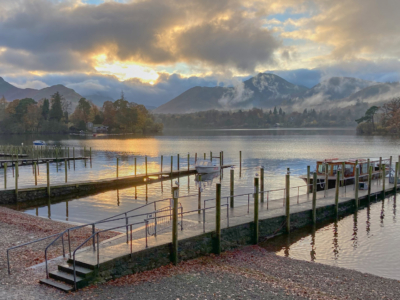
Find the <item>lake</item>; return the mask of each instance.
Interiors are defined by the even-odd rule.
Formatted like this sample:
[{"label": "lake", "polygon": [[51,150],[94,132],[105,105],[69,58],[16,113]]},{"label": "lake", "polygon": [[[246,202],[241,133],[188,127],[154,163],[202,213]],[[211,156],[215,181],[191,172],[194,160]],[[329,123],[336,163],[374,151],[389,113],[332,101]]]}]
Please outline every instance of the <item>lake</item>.
[{"label": "lake", "polygon": [[[253,192],[253,179],[259,171],[260,165],[265,167],[265,189],[284,188],[284,175],[289,167],[291,172],[291,186],[305,185],[298,176],[306,173],[307,164],[314,170],[316,159],[339,158],[393,156],[395,163],[399,154],[400,139],[390,137],[381,137],[357,136],[354,129],[262,129],[260,130],[166,130],[163,135],[149,136],[140,136],[128,135],[124,136],[100,135],[96,137],[86,136],[52,135],[48,136],[29,135],[0,136],[0,144],[29,145],[36,139],[43,139],[50,145],[75,148],[77,153],[82,153],[83,148],[92,148],[92,166],[88,163],[86,168],[83,161],[76,161],[75,170],[70,164],[69,171],[69,182],[105,178],[112,178],[116,176],[116,157],[120,158],[120,176],[134,174],[134,157],[138,162],[137,173],[144,173],[144,159],[147,154],[149,172],[160,171],[160,156],[164,156],[163,170],[169,170],[172,155],[176,170],[177,154],[180,154],[180,169],[187,169],[187,155],[190,154],[190,166],[194,165],[195,152],[200,160],[206,152],[207,160],[211,150],[216,157],[220,151],[224,151],[224,163],[235,165],[235,194]],[[21,204],[13,207],[29,214],[75,224],[87,223],[108,217],[142,205],[149,201],[170,197],[172,181],[162,182],[117,190],[84,197],[74,197],[63,201],[32,206]],[[365,265],[365,261],[375,260],[377,255],[383,257],[392,255],[391,259],[400,262],[400,255],[392,249],[385,249],[392,245],[393,234],[398,232],[397,226],[376,226],[370,231],[382,247],[368,252],[366,248],[374,248],[371,238],[358,236],[359,242],[362,238],[365,245],[354,252],[354,241],[348,238],[354,227],[350,216],[338,222],[339,240],[339,260],[332,253],[333,225],[329,224],[317,230],[315,236],[317,250],[315,261],[358,269],[357,265]],[[277,242],[274,249],[278,254],[303,259],[310,260],[310,236],[302,230],[299,238],[293,233],[289,242]],[[196,209],[198,184],[193,176],[179,178],[180,196],[195,195],[181,200],[185,210]],[[221,182],[223,196],[229,195],[229,170],[224,170],[222,177],[217,176],[203,183],[203,199],[215,197],[215,184]],[[34,184],[31,166],[20,167],[19,187],[25,187]],[[55,164],[51,164],[51,184],[64,183],[64,164],[59,165],[58,172]],[[397,279],[395,270],[388,264],[381,267],[387,272],[375,271],[380,268],[368,268],[368,272]],[[38,182],[43,185],[46,181],[45,167],[41,164]],[[371,206],[370,213],[373,219],[380,214],[378,203]],[[358,229],[365,221],[365,212],[360,210],[358,218]],[[7,174],[9,189],[13,186],[12,171],[10,167]],[[239,177],[239,151],[242,151],[242,173]],[[4,188],[4,174],[0,171],[0,189]],[[355,255],[366,260],[355,260]]]}]

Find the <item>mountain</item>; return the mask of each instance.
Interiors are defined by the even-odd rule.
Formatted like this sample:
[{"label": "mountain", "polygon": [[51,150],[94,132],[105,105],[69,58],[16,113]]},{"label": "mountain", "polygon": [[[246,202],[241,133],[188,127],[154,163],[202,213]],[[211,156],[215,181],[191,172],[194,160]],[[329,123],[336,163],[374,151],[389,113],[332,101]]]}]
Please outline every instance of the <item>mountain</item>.
[{"label": "mountain", "polygon": [[360,79],[347,77],[332,77],[323,81],[312,88],[302,95],[304,99],[311,98],[319,97],[324,100],[328,100],[330,101],[335,100],[339,100],[348,97],[353,94],[363,89],[378,83]]},{"label": "mountain", "polygon": [[38,90],[29,88],[23,89],[16,87],[7,82],[2,78],[0,76],[0,97],[4,96],[7,101],[12,101],[16,99],[31,98],[38,101],[44,98],[50,99],[54,93],[59,92],[63,97],[71,102],[71,111],[73,111],[77,104],[79,99],[83,97],[72,89],[68,88],[61,84],[55,85]]},{"label": "mountain", "polygon": [[341,102],[344,102],[349,105],[359,102],[375,103],[379,106],[379,103],[386,102],[388,99],[400,96],[400,82],[395,82],[393,83],[378,83],[374,85],[365,88],[357,92],[342,100]]},{"label": "mountain", "polygon": [[100,108],[103,106],[104,102],[109,101],[110,101],[114,102],[115,100],[111,97],[107,95],[99,94],[93,94],[91,95],[86,95],[82,97],[87,98],[85,99],[89,100],[94,104]]},{"label": "mountain", "polygon": [[258,107],[269,108],[286,103],[290,103],[291,99],[301,97],[304,93],[308,91],[308,88],[293,84],[274,74],[261,73],[243,82],[239,82],[233,87],[201,87],[197,86],[186,91],[177,97],[153,110],[154,113],[185,113],[215,109],[236,109]]}]

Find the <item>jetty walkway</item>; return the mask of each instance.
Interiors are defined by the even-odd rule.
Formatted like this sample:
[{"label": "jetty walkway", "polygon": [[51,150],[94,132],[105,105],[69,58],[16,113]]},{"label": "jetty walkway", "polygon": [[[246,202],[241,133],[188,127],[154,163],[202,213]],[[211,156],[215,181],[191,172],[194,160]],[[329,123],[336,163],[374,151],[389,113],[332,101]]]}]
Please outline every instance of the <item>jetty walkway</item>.
[{"label": "jetty walkway", "polygon": [[[212,253],[218,254],[223,251],[247,244],[256,244],[261,237],[273,236],[282,233],[333,217],[352,213],[361,207],[379,200],[382,195],[395,192],[398,188],[393,179],[372,179],[369,196],[367,190],[360,190],[354,185],[343,186],[338,188],[315,192],[315,196],[307,191],[307,185],[276,190],[260,191],[256,183],[254,193],[235,195],[220,195],[220,184],[217,184],[216,199],[200,199],[199,195],[191,195],[194,201],[200,201],[198,210],[186,211],[179,202],[178,187],[174,188],[173,199],[163,199],[149,203],[141,207],[86,226],[92,226],[93,234],[83,243],[75,249],[67,248],[65,263],[58,266],[58,271],[47,272],[47,277],[40,282],[67,291],[76,290],[96,281],[105,281],[125,275],[151,269],[174,262],[193,258]],[[48,247],[64,247],[64,240],[68,240],[73,230],[56,235]],[[102,240],[102,233],[110,230],[123,232],[120,236],[107,240]],[[101,222],[103,226],[109,221],[110,228],[96,232],[94,227]]]}]

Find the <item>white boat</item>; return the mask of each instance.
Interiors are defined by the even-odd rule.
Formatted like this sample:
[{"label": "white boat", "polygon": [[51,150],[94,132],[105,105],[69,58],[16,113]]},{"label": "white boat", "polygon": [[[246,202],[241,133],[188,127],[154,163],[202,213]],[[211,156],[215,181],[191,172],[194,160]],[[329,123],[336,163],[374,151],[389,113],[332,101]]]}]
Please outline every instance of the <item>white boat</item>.
[{"label": "white boat", "polygon": [[45,141],[41,140],[35,140],[34,142],[33,140],[33,145],[37,146],[41,146],[46,145]]},{"label": "white boat", "polygon": [[197,173],[202,174],[212,173],[219,172],[221,168],[219,164],[214,163],[210,161],[202,161],[198,163],[197,162],[196,169]]}]

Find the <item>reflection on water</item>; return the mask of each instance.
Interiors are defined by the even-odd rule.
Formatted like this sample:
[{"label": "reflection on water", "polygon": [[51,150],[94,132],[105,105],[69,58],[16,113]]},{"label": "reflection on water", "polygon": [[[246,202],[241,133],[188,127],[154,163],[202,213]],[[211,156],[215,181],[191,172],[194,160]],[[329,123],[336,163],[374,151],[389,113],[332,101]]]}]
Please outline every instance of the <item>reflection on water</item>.
[{"label": "reflection on water", "polygon": [[353,214],[332,222],[293,231],[290,235],[284,235],[276,237],[263,243],[262,246],[268,250],[276,252],[278,255],[352,269],[381,276],[400,280],[400,275],[398,271],[400,267],[400,238],[399,240],[400,227],[396,221],[396,196],[390,196],[381,202],[373,203]]}]

